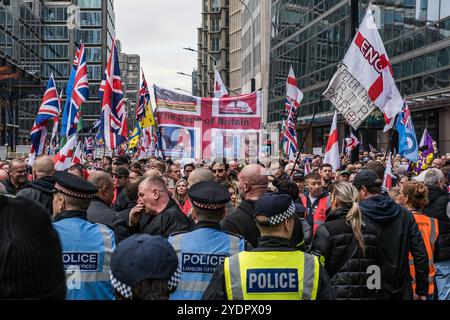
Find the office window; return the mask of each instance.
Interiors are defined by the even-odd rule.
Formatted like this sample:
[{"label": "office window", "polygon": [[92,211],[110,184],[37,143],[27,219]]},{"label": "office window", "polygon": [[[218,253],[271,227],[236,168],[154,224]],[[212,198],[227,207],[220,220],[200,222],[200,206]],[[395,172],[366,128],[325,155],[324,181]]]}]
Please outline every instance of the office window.
[{"label": "office window", "polygon": [[101,12],[81,12],[80,14],[81,26],[100,26],[102,25],[102,21]]},{"label": "office window", "polygon": [[221,0],[212,0],[212,4],[211,9],[212,12],[219,12],[221,7]]},{"label": "office window", "polygon": [[211,51],[216,52],[218,52],[220,49],[220,39],[216,38],[212,38],[211,41]]},{"label": "office window", "polygon": [[77,33],[77,37],[79,41],[81,40],[86,44],[101,44],[102,39],[101,38],[101,30],[78,30]]},{"label": "office window", "polygon": [[102,6],[102,0],[78,0],[78,6],[80,6],[80,8],[96,8],[100,9]]}]

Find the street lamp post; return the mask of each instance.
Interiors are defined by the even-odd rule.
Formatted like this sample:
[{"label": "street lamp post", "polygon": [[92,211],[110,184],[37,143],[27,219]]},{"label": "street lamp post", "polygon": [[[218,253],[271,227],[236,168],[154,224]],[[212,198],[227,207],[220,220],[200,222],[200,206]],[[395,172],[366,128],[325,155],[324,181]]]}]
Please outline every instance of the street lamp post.
[{"label": "street lamp post", "polygon": [[[203,51],[196,50],[192,48],[188,47],[183,47],[183,49],[189,51],[194,52],[205,55],[211,58],[214,62],[214,67],[217,68],[218,64],[218,62],[214,56],[207,52]],[[208,89],[206,90],[205,95],[206,97]]]},{"label": "street lamp post", "polygon": [[176,90],[188,93],[188,94],[192,95],[192,93],[187,90],[179,88],[173,88]]},{"label": "street lamp post", "polygon": [[249,16],[251,20],[251,71],[252,75],[251,84],[251,92],[257,91],[256,90],[255,67],[254,65],[255,61],[255,54],[254,49],[255,51],[254,44],[255,46],[254,39],[255,35],[254,28],[254,19],[251,11],[247,5],[243,0],[239,0],[248,12]]},{"label": "street lamp post", "polygon": [[[197,73],[196,77],[199,82],[199,85],[203,86],[202,87],[202,89],[205,89],[204,83],[201,80],[198,74]],[[177,72],[177,74],[192,78],[193,78],[193,76],[189,74],[182,72]]]},{"label": "street lamp post", "polygon": [[218,64],[217,60],[214,56],[207,52],[203,51],[196,50],[192,48],[188,47],[184,47],[183,49],[189,51],[198,53],[209,56],[209,57],[213,59],[214,63],[214,65],[216,68]]}]

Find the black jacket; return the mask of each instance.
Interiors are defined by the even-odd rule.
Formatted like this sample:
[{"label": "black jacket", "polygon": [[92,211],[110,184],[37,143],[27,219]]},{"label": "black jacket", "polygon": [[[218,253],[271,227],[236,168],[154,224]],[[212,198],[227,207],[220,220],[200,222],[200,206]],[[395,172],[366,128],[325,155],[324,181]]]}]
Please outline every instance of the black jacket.
[{"label": "black jacket", "polygon": [[[203,296],[202,300],[227,300],[224,271],[224,266],[222,263],[215,272]],[[278,251],[283,252],[295,250],[290,247],[289,240],[275,237],[261,237],[258,248],[251,250],[251,252]],[[320,265],[319,274],[319,285],[318,289],[317,300],[334,300],[336,297],[334,289],[324,268]]]},{"label": "black jacket", "polygon": [[[256,225],[255,219],[254,218],[256,201],[244,200],[234,212],[227,216],[225,218],[221,223],[222,230],[235,234],[240,235],[246,239],[250,243],[253,248],[257,247],[260,236],[260,232]],[[300,249],[303,249],[304,244],[303,229],[300,219],[296,216],[294,216],[295,221],[294,230],[291,240],[291,247]]]},{"label": "black jacket", "polygon": [[103,224],[112,228],[118,216],[118,213],[114,211],[104,203],[101,199],[96,197],[92,200],[90,205],[87,211],[87,218],[89,222],[94,223],[98,223]]},{"label": "black jacket", "polygon": [[130,235],[137,233],[145,233],[151,235],[159,235],[168,238],[171,234],[182,231],[188,230],[194,223],[191,218],[186,217],[177,204],[173,199],[170,199],[165,209],[159,215],[148,215],[144,214],[142,215],[138,225],[130,228],[127,221],[126,223],[128,227],[128,231]]},{"label": "black jacket", "polygon": [[428,257],[424,242],[412,213],[397,204],[390,198],[379,195],[365,200],[360,203],[360,207],[362,211],[378,228],[381,251],[381,285],[384,297],[387,299],[412,299],[412,290],[408,254],[410,251],[413,257],[416,274],[416,293],[425,297],[428,293]]},{"label": "black jacket", "polygon": [[378,298],[378,294],[377,290],[369,290],[367,283],[370,273],[366,273],[370,265],[380,265],[379,256],[377,228],[367,218],[363,218],[362,228],[362,233],[365,244],[365,254],[364,256],[358,244],[355,251],[352,246],[353,255],[347,260],[349,254],[347,250],[354,238],[352,227],[346,221],[346,215],[350,209],[338,209],[330,214],[325,223],[319,226],[315,235],[312,246],[313,252],[319,254],[325,258],[325,268],[336,291],[337,299],[373,300]]},{"label": "black jacket", "polygon": [[437,219],[438,221],[439,234],[437,242],[437,247],[435,253],[435,261],[441,261],[450,260],[450,220],[446,212],[449,201],[449,194],[445,191],[437,187],[428,186],[429,193],[428,194],[429,203],[423,212],[426,216]]},{"label": "black jacket", "polygon": [[128,206],[130,201],[128,197],[127,188],[124,188],[119,191],[118,192],[117,198],[116,201],[111,207],[113,210],[119,212],[124,210],[127,209]]},{"label": "black jacket", "polygon": [[17,192],[16,196],[26,198],[38,203],[46,209],[50,216],[53,214],[53,195],[52,191],[54,187],[55,182],[53,177],[50,176],[35,180],[28,187]]},{"label": "black jacket", "polygon": [[24,184],[16,188],[11,182],[9,179],[7,181],[3,183],[6,188],[7,194],[15,196],[19,191],[26,188],[30,186],[30,183],[27,179]]}]

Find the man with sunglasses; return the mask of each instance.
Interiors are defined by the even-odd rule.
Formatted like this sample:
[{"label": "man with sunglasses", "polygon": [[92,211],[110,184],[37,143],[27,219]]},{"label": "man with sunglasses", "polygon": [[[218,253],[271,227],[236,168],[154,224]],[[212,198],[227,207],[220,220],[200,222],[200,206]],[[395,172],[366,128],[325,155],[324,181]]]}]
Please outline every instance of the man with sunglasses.
[{"label": "man with sunglasses", "polygon": [[226,163],[214,162],[211,168],[211,170],[215,177],[215,182],[221,184],[228,181],[228,177],[227,173],[228,169],[228,165]]}]

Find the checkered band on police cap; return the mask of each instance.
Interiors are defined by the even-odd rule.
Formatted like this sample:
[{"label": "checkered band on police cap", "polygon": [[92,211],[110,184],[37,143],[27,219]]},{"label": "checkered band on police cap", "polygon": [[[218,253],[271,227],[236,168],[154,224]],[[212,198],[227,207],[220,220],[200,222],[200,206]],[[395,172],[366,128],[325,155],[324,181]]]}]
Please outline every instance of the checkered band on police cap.
[{"label": "checkered band on police cap", "polygon": [[172,276],[170,280],[169,278],[168,285],[169,293],[175,292],[181,280],[181,270],[179,266],[178,266],[175,272]]},{"label": "checkered band on police cap", "polygon": [[128,286],[129,285],[124,284],[118,280],[114,277],[112,271],[110,271],[110,278],[112,285],[116,291],[118,291],[121,295],[122,296],[127,299],[132,300],[133,296],[133,292],[132,287]]},{"label": "checkered band on police cap", "polygon": [[269,218],[268,221],[269,225],[274,226],[281,224],[281,223],[290,218],[295,214],[296,208],[294,202],[292,202],[288,209],[284,212],[277,215]]}]

